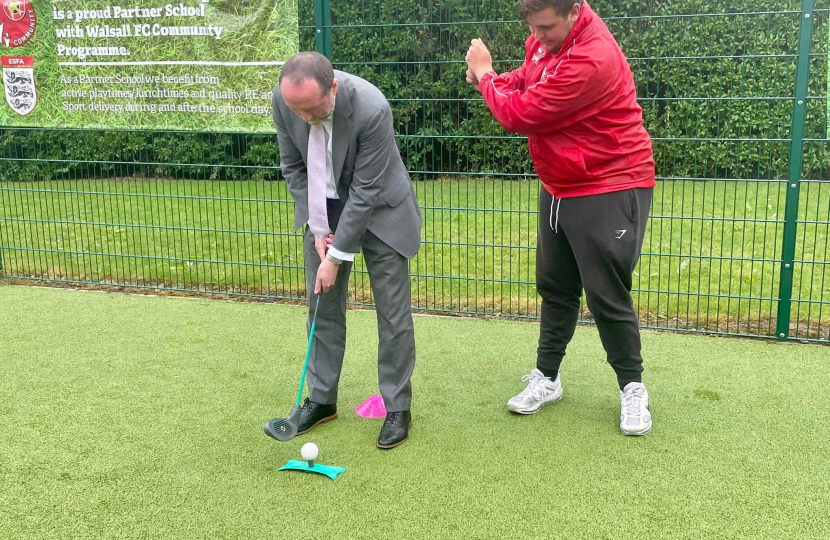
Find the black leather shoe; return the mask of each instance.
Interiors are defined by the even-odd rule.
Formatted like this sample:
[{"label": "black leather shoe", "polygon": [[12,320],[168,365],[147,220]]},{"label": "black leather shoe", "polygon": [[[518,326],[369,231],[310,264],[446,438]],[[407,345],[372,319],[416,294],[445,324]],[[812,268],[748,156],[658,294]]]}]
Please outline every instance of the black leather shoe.
[{"label": "black leather shoe", "polygon": [[298,426],[297,435],[302,435],[309,432],[318,425],[334,420],[338,418],[336,404],[326,405],[313,402],[307,397],[301,409],[300,422]]},{"label": "black leather shoe", "polygon": [[410,410],[399,412],[388,412],[377,442],[377,446],[382,449],[390,449],[398,446],[404,443],[408,438],[412,422],[411,417]]}]

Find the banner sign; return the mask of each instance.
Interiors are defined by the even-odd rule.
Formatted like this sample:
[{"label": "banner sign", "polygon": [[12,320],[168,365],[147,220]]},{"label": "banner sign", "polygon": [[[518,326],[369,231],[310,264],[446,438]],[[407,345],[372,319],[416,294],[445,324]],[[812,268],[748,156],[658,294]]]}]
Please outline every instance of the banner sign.
[{"label": "banner sign", "polygon": [[5,99],[0,108],[0,126],[17,126],[234,131],[272,131],[271,98],[283,62],[299,50],[297,0],[182,0],[170,3],[150,0],[125,0],[124,5],[110,0],[0,0],[0,60]]}]

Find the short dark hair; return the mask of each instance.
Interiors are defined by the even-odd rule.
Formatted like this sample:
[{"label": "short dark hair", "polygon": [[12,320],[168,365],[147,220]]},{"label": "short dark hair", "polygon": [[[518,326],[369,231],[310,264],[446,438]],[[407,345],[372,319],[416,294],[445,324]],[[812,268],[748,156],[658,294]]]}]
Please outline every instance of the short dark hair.
[{"label": "short dark hair", "polygon": [[320,87],[322,95],[328,92],[333,88],[334,74],[332,65],[326,57],[316,52],[301,52],[290,57],[284,64],[281,69],[279,79],[280,85],[286,77],[295,85],[299,85],[308,79],[312,79],[316,81]]},{"label": "short dark hair", "polygon": [[574,4],[584,5],[582,0],[519,0],[519,9],[522,20],[526,20],[529,15],[543,10],[547,8],[553,8],[558,15],[565,17],[570,12]]}]

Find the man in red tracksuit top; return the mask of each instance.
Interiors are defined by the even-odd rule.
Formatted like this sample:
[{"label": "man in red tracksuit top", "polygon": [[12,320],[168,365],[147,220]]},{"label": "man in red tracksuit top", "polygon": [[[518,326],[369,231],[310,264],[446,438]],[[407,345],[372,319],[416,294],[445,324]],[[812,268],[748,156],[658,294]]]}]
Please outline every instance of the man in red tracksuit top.
[{"label": "man in red tracksuit top", "polygon": [[625,57],[608,28],[584,0],[519,0],[520,11],[532,31],[525,45],[525,63],[517,70],[499,75],[493,70],[491,55],[482,41],[475,38],[467,54],[467,82],[478,86],[490,111],[506,130],[528,136],[531,155],[541,183],[537,245],[537,288],[542,298],[541,325],[536,368],[522,379],[528,382],[526,389],[508,401],[509,411],[528,415],[562,398],[559,368],[577,322],[581,292],[584,287],[588,306],[594,316],[608,361],[617,374],[621,403],[620,428],[625,435],[645,435],[653,426],[644,384],[638,318],[631,299],[632,275],[640,255],[655,181],[655,166],[650,137],[645,129],[631,70]]}]

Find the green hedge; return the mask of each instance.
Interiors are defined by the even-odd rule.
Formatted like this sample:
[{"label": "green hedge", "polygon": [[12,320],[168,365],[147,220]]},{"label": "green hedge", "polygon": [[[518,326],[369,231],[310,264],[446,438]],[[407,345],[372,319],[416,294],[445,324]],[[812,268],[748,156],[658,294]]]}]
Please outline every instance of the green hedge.
[{"label": "green hedge", "polygon": [[[761,12],[757,15],[693,16],[720,12],[723,4],[710,2],[662,2],[631,0],[624,2],[595,1],[591,5],[605,20],[630,60],[644,110],[645,124],[654,139],[658,175],[665,178],[786,178],[789,144],[791,122],[799,21],[800,2],[752,0],[729,5],[733,12]],[[334,24],[333,43],[334,61],[376,83],[392,98],[435,98],[439,100],[394,102],[401,145],[412,170],[519,173],[533,172],[524,139],[499,140],[481,138],[507,135],[492,119],[475,92],[463,82],[463,57],[471,37],[481,37],[490,46],[498,71],[516,68],[522,56],[527,27],[518,23],[453,24],[457,21],[499,21],[516,19],[515,4],[509,1],[485,9],[468,1],[450,0],[436,4],[426,2],[414,5],[408,0],[365,0],[358,3],[336,2]],[[827,15],[820,12],[815,19],[809,96],[827,96]],[[827,128],[825,99],[809,100],[806,137],[824,139]],[[805,155],[805,176],[827,175],[830,163],[827,144],[812,144]],[[352,27],[377,22],[402,24],[398,27]]]},{"label": "green hedge", "polygon": [[[629,0],[623,2],[595,1],[591,5],[605,19],[631,62],[644,110],[646,126],[654,139],[658,176],[665,178],[781,178],[786,177],[795,71],[800,2],[750,0],[728,6],[737,13],[762,12],[756,15],[696,16],[720,12],[723,4],[703,1],[666,2]],[[338,68],[364,76],[382,89],[392,102],[402,152],[410,170],[438,174],[533,174],[524,139],[507,134],[493,120],[477,93],[463,81],[463,57],[471,37],[482,37],[489,44],[500,71],[518,67],[528,27],[516,21],[515,2],[472,2],[468,0],[362,0],[358,2],[333,0],[333,60]],[[274,134],[224,134],[149,132],[109,132],[4,129],[0,133],[0,178],[21,180],[65,178],[151,176],[196,179],[277,179],[278,155]],[[816,15],[810,83],[808,107],[807,138],[824,139],[827,131],[827,12]],[[830,150],[825,142],[806,145],[804,176],[827,176],[830,165]],[[301,28],[301,49],[314,49],[314,30]],[[313,2],[301,2],[300,21],[313,22]],[[48,159],[48,163],[17,160],[22,157]]]},{"label": "green hedge", "polygon": [[[192,179],[237,180],[273,180],[279,177],[278,147],[275,134],[244,134],[122,131],[46,130],[10,130],[0,130],[0,155],[9,160],[0,161],[0,178],[24,181],[62,179],[149,177]],[[49,160],[45,161],[28,161],[27,159]]]}]

